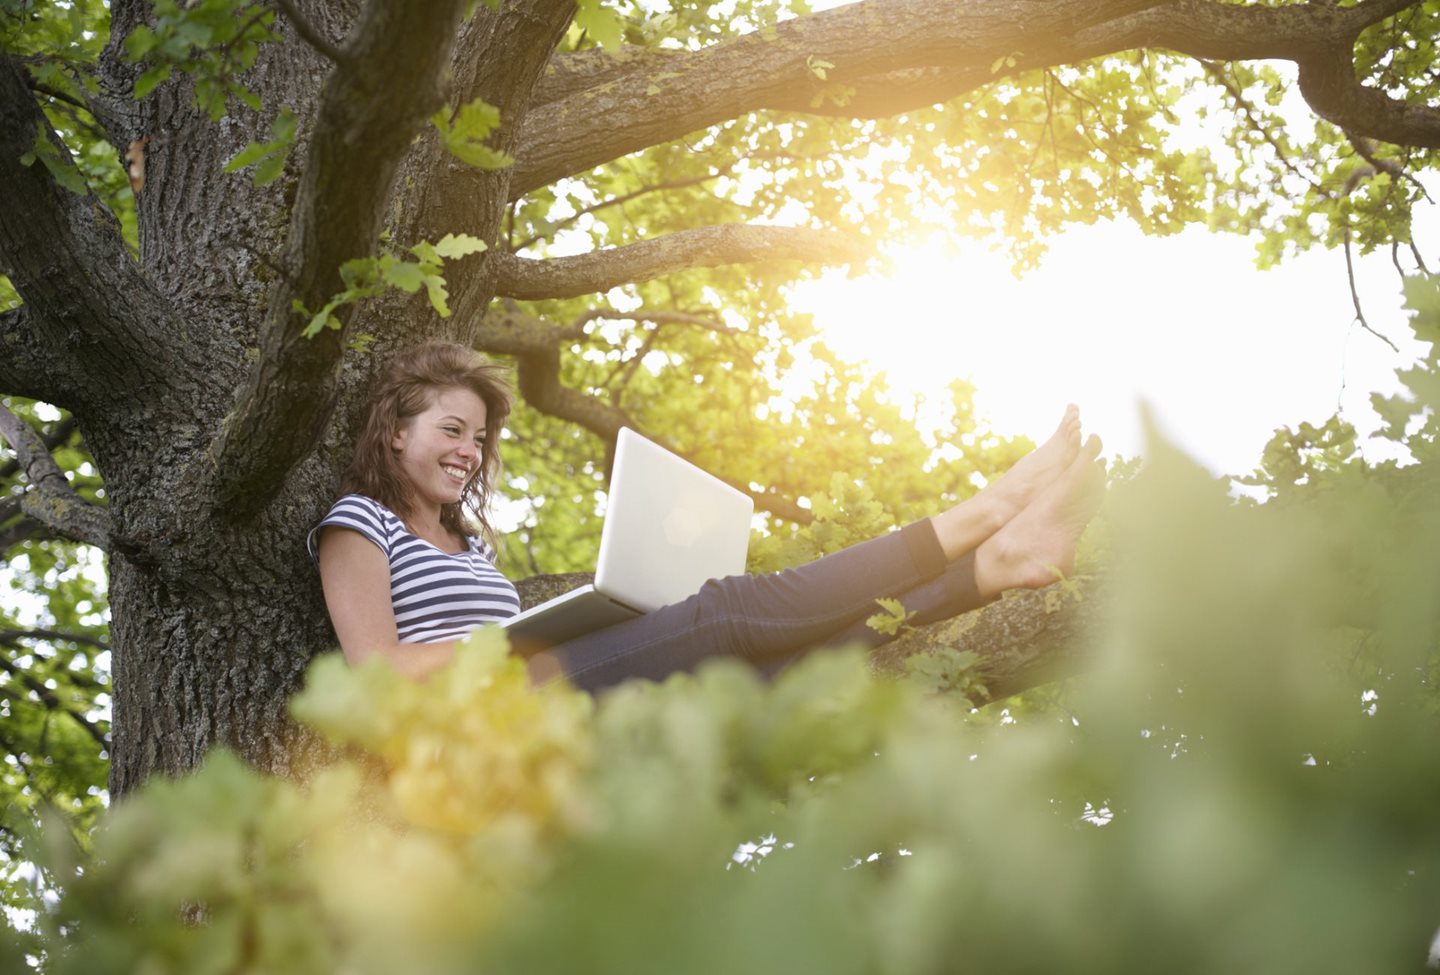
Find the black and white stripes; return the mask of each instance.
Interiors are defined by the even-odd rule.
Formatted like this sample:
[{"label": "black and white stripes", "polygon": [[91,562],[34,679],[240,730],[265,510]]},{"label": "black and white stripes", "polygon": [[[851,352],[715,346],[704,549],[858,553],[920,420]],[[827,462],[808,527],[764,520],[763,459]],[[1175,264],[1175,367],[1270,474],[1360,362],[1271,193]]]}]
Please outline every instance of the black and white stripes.
[{"label": "black and white stripes", "polygon": [[377,545],[386,554],[390,567],[392,604],[401,643],[433,643],[459,639],[483,623],[499,621],[519,613],[519,602],[515,587],[496,569],[492,561],[494,552],[478,538],[470,537],[468,551],[449,555],[407,530],[401,519],[379,502],[361,495],[347,495],[338,500],[306,541],[312,558],[316,558],[318,531],[324,527],[340,527],[354,530]]}]

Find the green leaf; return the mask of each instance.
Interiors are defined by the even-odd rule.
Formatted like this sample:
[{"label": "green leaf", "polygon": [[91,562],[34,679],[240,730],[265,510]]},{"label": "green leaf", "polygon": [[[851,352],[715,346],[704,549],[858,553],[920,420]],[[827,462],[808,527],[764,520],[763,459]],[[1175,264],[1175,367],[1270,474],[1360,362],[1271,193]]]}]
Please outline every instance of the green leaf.
[{"label": "green leaf", "polygon": [[481,99],[476,99],[460,107],[453,117],[446,111],[441,111],[431,118],[432,124],[437,128],[448,151],[467,165],[481,169],[499,169],[513,164],[513,158],[483,143],[500,124],[500,114],[498,108]]},{"label": "green leaf", "polygon": [[615,12],[601,5],[599,0],[581,0],[574,21],[592,39],[607,50],[618,50],[622,44],[623,34],[623,22]]},{"label": "green leaf", "polygon": [[170,77],[171,65],[162,62],[145,70],[138,79],[134,87],[134,99],[139,100],[145,98],[161,83]]},{"label": "green leaf", "polygon": [[462,258],[469,255],[482,252],[487,249],[485,242],[471,235],[447,233],[441,240],[435,243],[434,250],[440,256],[447,259]]},{"label": "green leaf", "polygon": [[235,172],[255,164],[254,184],[258,186],[268,185],[281,175],[296,132],[296,116],[288,109],[283,109],[271,126],[272,141],[260,143],[251,143],[225,164],[224,171]]},{"label": "green leaf", "polygon": [[125,53],[128,59],[133,61],[142,59],[157,46],[158,38],[148,25],[140,25],[130,32],[124,42]]},{"label": "green leaf", "polygon": [[89,189],[84,176],[75,164],[68,151],[57,146],[50,140],[48,128],[44,121],[38,121],[36,138],[30,151],[21,156],[22,165],[29,167],[39,160],[57,184],[67,191],[80,195],[86,195]]},{"label": "green leaf", "polygon": [[887,635],[896,635],[915,614],[906,610],[900,600],[892,598],[880,598],[875,601],[884,612],[873,615],[866,620],[866,625],[876,632]]},{"label": "green leaf", "polygon": [[266,158],[272,154],[271,143],[251,143],[224,164],[224,172],[232,173],[248,167]]},{"label": "green leaf", "polygon": [[448,293],[444,279],[438,275],[429,275],[424,280],[430,302],[440,317],[445,318],[450,316],[450,310],[448,304]]},{"label": "green leaf", "polygon": [[380,267],[381,277],[383,281],[408,293],[416,293],[428,277],[418,264],[397,260],[388,256],[381,259]]},{"label": "green leaf", "polygon": [[253,180],[255,186],[265,186],[275,181],[283,172],[286,156],[282,153],[274,153],[267,156],[255,169]]},{"label": "green leaf", "polygon": [[833,63],[811,55],[806,58],[807,67],[814,76],[823,81],[827,79],[827,71],[836,67]]}]

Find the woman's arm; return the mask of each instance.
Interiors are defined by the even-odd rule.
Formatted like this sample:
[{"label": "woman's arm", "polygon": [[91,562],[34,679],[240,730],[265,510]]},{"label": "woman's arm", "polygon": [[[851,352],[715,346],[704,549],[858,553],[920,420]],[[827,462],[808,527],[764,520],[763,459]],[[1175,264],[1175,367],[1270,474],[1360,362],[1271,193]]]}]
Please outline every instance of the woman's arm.
[{"label": "woman's arm", "polygon": [[384,656],[400,674],[421,680],[453,658],[455,643],[404,644],[399,641],[390,590],[389,568],[384,552],[357,531],[333,526],[321,529],[319,541],[319,567],[328,611],[346,660],[354,666],[376,655]]}]

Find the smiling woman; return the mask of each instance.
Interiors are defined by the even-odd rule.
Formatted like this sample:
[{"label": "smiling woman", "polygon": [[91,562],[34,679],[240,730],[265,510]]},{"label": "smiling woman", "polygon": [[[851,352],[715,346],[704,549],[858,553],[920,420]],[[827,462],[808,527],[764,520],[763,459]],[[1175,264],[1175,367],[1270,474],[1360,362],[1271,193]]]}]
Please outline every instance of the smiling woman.
[{"label": "smiling woman", "polygon": [[[818,645],[841,642],[878,644],[884,637],[863,625],[879,598],[897,598],[917,622],[951,617],[989,601],[1008,588],[1038,587],[1053,581],[1054,566],[1068,572],[1078,537],[1098,503],[1103,476],[1096,437],[1082,444],[1078,410],[1070,406],[1051,437],[987,490],[931,517],[780,574],[711,579],[692,596],[636,618],[530,654],[531,676],[541,682],[560,675],[591,691],[635,677],[658,679],[716,656],[738,656],[771,673]],[[430,344],[400,355],[390,364],[374,395],[341,497],[311,536],[330,616],[342,650],[352,664],[379,656],[410,677],[424,677],[453,658],[457,644],[472,628],[507,620],[519,610],[515,587],[494,566],[495,547],[465,518],[468,511],[482,520],[496,472],[495,445],[508,408],[508,391],[492,366],[463,346]]]},{"label": "smiling woman", "polygon": [[353,663],[379,653],[418,674],[450,658],[453,643],[479,624],[515,614],[520,604],[514,586],[494,567],[494,534],[487,520],[486,500],[500,464],[496,445],[509,409],[509,392],[500,369],[457,347],[427,344],[394,363],[374,393],[353,461],[342,483],[343,496],[310,537],[310,551],[319,563],[329,613],[342,648]]}]

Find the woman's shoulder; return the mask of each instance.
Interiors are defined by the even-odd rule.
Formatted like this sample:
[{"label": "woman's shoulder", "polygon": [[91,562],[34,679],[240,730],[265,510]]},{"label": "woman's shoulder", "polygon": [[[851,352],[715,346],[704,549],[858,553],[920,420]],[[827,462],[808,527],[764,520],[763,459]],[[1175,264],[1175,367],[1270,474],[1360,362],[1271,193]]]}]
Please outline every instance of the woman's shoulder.
[{"label": "woman's shoulder", "polygon": [[307,546],[313,559],[318,551],[318,534],[322,528],[344,528],[356,531],[367,538],[388,553],[397,534],[404,531],[403,521],[380,501],[361,494],[347,494],[336,500],[320,523],[307,536]]},{"label": "woman's shoulder", "polygon": [[400,518],[389,508],[380,501],[362,494],[348,494],[342,496],[333,503],[325,520],[338,513],[356,513],[387,521],[401,522]]}]

